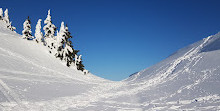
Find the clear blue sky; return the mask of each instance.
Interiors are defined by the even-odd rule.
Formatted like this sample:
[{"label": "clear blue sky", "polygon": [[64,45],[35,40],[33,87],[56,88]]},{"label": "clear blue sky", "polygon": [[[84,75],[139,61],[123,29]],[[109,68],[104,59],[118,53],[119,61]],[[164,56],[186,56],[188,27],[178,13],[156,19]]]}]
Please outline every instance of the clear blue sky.
[{"label": "clear blue sky", "polygon": [[59,29],[61,21],[63,21],[68,24],[70,31],[74,38],[72,39],[74,44],[75,49],[81,50],[85,66],[89,70],[94,74],[101,77],[112,80],[121,80],[126,78],[131,74],[153,65],[164,59],[177,50],[185,46],[195,42],[203,38],[220,31],[220,0],[139,0],[53,0],[49,1],[43,0],[0,0],[0,7],[9,9],[9,15],[13,25],[17,28],[17,32],[21,33],[23,27],[22,24],[29,15],[32,22],[32,28],[33,32],[38,18],[45,20],[47,14],[47,10],[51,8],[52,20],[53,22]]}]

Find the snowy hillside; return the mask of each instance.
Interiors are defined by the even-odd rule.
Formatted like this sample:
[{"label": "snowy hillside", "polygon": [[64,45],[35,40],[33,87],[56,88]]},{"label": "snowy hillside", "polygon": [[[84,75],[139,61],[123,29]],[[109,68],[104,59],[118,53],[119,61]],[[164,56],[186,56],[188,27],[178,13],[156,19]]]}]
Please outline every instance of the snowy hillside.
[{"label": "snowy hillside", "polygon": [[21,39],[21,35],[15,33],[6,28],[5,24],[0,20],[0,62],[0,103],[1,101],[0,109],[6,108],[6,104],[14,106],[19,105],[23,106],[22,101],[43,101],[53,99],[59,97],[69,96],[73,96],[81,94],[86,92],[99,83],[108,81],[89,74],[85,75],[81,72],[71,67],[68,67],[58,59],[48,53],[48,50],[44,46],[37,43],[33,41],[28,41],[24,39]]},{"label": "snowy hillside", "polygon": [[213,35],[180,50],[163,61],[155,65],[133,75],[127,79],[119,82],[108,81],[90,74],[84,75],[82,72],[67,66],[55,57],[48,53],[48,51],[44,46],[40,45],[33,41],[22,40],[20,35],[7,29],[4,23],[0,20],[0,110],[7,111],[62,111],[87,110],[98,111],[105,110],[109,111],[120,110],[133,110],[137,111],[150,110],[220,110],[220,34]]}]

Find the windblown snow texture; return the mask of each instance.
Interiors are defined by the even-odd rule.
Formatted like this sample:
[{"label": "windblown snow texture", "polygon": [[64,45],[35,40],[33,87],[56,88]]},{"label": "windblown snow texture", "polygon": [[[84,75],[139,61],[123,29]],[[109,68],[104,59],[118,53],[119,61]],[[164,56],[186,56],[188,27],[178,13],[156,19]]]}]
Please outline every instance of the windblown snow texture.
[{"label": "windblown snow texture", "polygon": [[7,26],[0,20],[0,110],[9,111],[71,111],[80,110],[84,111],[88,110],[97,111],[105,110],[110,111],[119,110],[117,111],[132,110],[138,111],[149,110],[220,110],[220,48],[220,34],[213,35],[193,44],[181,49],[171,56],[159,63],[135,74],[125,80],[118,82],[109,81],[95,76],[91,74],[84,75],[82,72],[70,67],[66,67],[66,65],[49,53],[46,47],[33,41],[29,41],[21,39],[21,35],[15,33],[6,28]]}]

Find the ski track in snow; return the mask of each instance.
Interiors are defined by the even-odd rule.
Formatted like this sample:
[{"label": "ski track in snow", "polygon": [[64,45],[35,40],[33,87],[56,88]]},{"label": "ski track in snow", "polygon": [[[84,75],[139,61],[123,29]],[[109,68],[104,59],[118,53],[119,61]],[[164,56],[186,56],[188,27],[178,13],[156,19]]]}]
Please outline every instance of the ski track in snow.
[{"label": "ski track in snow", "polygon": [[19,59],[23,60],[23,61],[33,65],[47,71],[52,72],[56,74],[59,74],[67,78],[72,78],[70,79],[76,80],[82,82],[86,82],[88,81],[83,81],[77,78],[73,78],[73,77],[62,73],[57,71],[58,70],[51,69],[47,67],[42,66],[36,63],[35,63],[27,58],[26,58],[19,54],[12,52],[7,49],[4,49],[0,47],[0,50],[4,52],[5,52],[11,56],[12,56]]},{"label": "ski track in snow", "polygon": [[[65,77],[59,77],[47,75],[36,74],[32,73],[32,74],[27,72],[19,71],[12,71],[11,69],[11,71],[4,69],[0,69],[0,78],[9,79],[25,81],[36,81],[48,83],[49,82],[65,83],[71,83],[72,81],[72,79]],[[84,83],[78,82],[79,84],[83,84]],[[16,77],[18,76],[23,76],[21,77]],[[4,74],[5,73],[7,74]]]},{"label": "ski track in snow", "polygon": [[7,91],[3,86],[4,86],[4,84],[2,80],[0,80],[0,86],[1,84],[0,91],[2,92],[9,102],[14,102],[12,98],[10,96]]},{"label": "ski track in snow", "polygon": [[[94,103],[103,99],[104,98],[108,98],[106,94],[106,92],[107,92],[115,88],[120,88],[122,83],[118,83],[114,84],[115,83],[105,83],[105,84],[92,88],[92,90],[88,92],[84,93],[83,94],[71,97],[67,97],[57,98],[55,100],[43,101],[32,103],[24,102],[27,108],[26,110],[31,109],[35,109],[37,110],[36,111],[40,110],[37,108],[41,108],[41,110],[48,110],[49,107],[49,111],[50,110],[57,110],[55,111],[64,110],[68,110],[66,109],[73,107],[71,108],[77,109],[86,108],[84,107],[92,106],[92,103]],[[13,107],[13,108],[9,110],[13,110],[18,108],[19,107]],[[31,110],[31,111],[35,111],[36,110]],[[6,104],[5,108],[7,106]],[[52,109],[50,109],[51,106]]]},{"label": "ski track in snow", "polygon": [[26,108],[22,103],[19,97],[20,96],[16,94],[13,90],[9,88],[7,84],[5,83],[0,79],[0,85],[3,87],[0,87],[0,91],[3,92],[5,96],[10,103],[16,103],[21,109]]}]

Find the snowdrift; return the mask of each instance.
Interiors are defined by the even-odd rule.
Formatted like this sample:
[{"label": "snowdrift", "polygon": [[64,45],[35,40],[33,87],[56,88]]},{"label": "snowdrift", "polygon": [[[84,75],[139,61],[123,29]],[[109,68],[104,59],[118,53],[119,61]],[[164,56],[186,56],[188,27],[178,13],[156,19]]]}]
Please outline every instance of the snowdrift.
[{"label": "snowdrift", "polygon": [[106,110],[110,111],[119,110],[133,110],[137,111],[150,110],[220,110],[220,33],[213,35],[177,51],[176,53],[157,64],[133,75],[125,80],[118,82],[109,81],[95,76],[91,74],[85,75],[81,72],[73,68],[66,67],[60,60],[49,54],[47,48],[34,42],[21,39],[22,36],[7,29],[4,23],[0,21],[0,110],[9,111],[60,111],[89,110],[95,111]]}]

